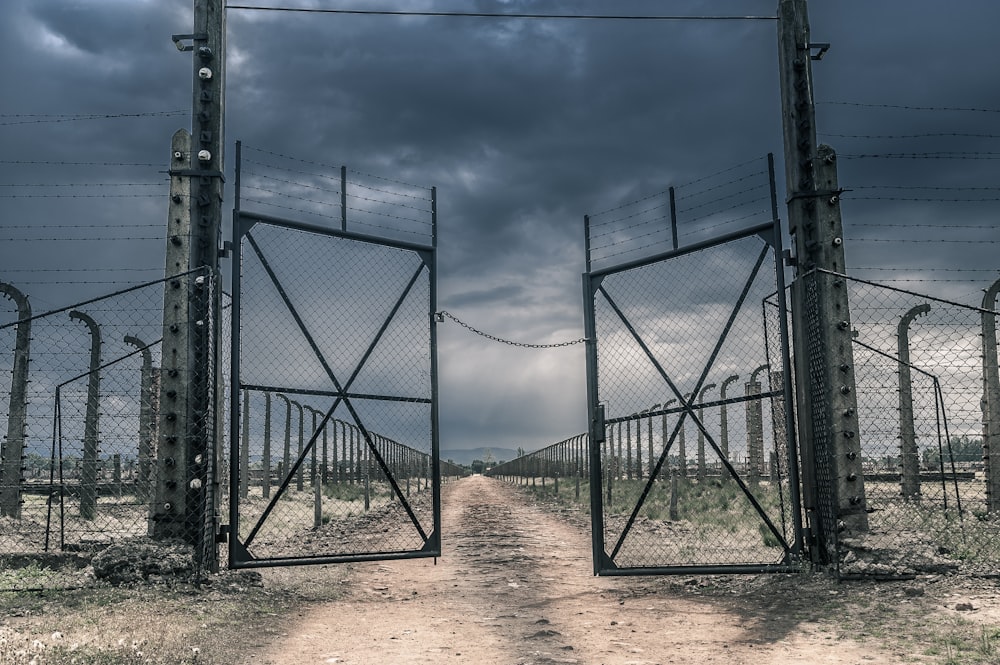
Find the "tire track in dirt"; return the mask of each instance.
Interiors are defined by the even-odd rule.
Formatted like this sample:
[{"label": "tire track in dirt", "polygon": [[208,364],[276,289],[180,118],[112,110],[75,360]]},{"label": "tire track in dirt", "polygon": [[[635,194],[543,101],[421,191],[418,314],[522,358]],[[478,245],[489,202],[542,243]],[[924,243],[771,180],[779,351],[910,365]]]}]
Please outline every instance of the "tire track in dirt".
[{"label": "tire track in dirt", "polygon": [[444,486],[442,514],[444,549],[441,561],[416,560],[353,564],[345,599],[306,611],[283,638],[247,662],[277,665],[342,663],[354,665],[456,663],[538,665],[560,663],[622,665],[740,663],[890,663],[862,645],[839,639],[835,653],[819,634],[767,630],[767,617],[749,617],[716,598],[691,598],[633,578],[597,578],[592,575],[589,534],[529,501],[511,486],[478,475]]}]

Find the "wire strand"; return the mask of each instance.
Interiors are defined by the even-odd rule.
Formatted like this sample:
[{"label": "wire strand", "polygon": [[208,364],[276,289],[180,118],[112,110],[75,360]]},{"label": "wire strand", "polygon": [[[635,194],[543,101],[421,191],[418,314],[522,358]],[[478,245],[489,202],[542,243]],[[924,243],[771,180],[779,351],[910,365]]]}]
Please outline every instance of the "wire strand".
[{"label": "wire strand", "polygon": [[392,16],[447,17],[517,19],[586,20],[664,21],[711,20],[760,20],[775,21],[778,17],[763,15],[605,15],[591,14],[547,14],[425,11],[413,10],[405,11],[316,8],[259,6],[226,4],[225,8],[231,10],[301,13]]}]

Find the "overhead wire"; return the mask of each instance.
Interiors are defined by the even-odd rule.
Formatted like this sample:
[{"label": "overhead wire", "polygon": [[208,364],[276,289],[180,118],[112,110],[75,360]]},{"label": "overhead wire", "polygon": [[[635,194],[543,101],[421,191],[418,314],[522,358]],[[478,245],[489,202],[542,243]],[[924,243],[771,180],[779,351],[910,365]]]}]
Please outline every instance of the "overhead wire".
[{"label": "overhead wire", "polygon": [[767,15],[665,15],[643,14],[616,15],[600,14],[511,13],[453,11],[403,10],[375,10],[261,6],[233,4],[226,4],[225,9],[232,10],[298,13],[389,16],[448,17],[508,19],[590,20],[660,21],[688,21],[721,20],[725,21],[758,20],[776,21],[778,17]]}]

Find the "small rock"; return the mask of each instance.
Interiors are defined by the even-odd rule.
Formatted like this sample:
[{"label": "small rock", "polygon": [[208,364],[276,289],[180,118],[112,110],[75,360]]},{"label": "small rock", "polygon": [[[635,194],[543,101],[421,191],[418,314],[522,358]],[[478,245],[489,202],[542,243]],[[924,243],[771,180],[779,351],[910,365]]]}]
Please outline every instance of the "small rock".
[{"label": "small rock", "polygon": [[529,636],[529,639],[536,639],[558,636],[562,635],[558,632],[550,629],[544,629],[546,630],[541,630]]},{"label": "small rock", "polygon": [[925,591],[923,587],[907,587],[903,589],[904,596],[913,597],[919,597],[924,595]]}]

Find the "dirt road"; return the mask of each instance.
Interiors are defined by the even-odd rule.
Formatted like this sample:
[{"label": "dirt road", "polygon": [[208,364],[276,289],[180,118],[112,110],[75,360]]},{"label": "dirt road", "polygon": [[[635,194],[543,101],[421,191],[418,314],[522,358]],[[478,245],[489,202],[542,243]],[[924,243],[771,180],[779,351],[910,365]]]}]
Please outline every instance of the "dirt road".
[{"label": "dirt road", "polygon": [[426,560],[356,564],[346,598],[312,609],[253,661],[275,665],[344,663],[361,665],[445,663],[510,664],[570,663],[618,665],[721,663],[765,665],[797,663],[878,664],[899,663],[903,654],[880,651],[869,642],[851,641],[807,610],[825,603],[825,598],[810,598],[817,590],[796,591],[800,586],[790,579],[781,592],[761,588],[759,598],[751,586],[709,594],[697,594],[698,580],[592,577],[589,533],[527,500],[513,487],[476,475],[445,487],[443,497],[444,552],[437,564]]}]

